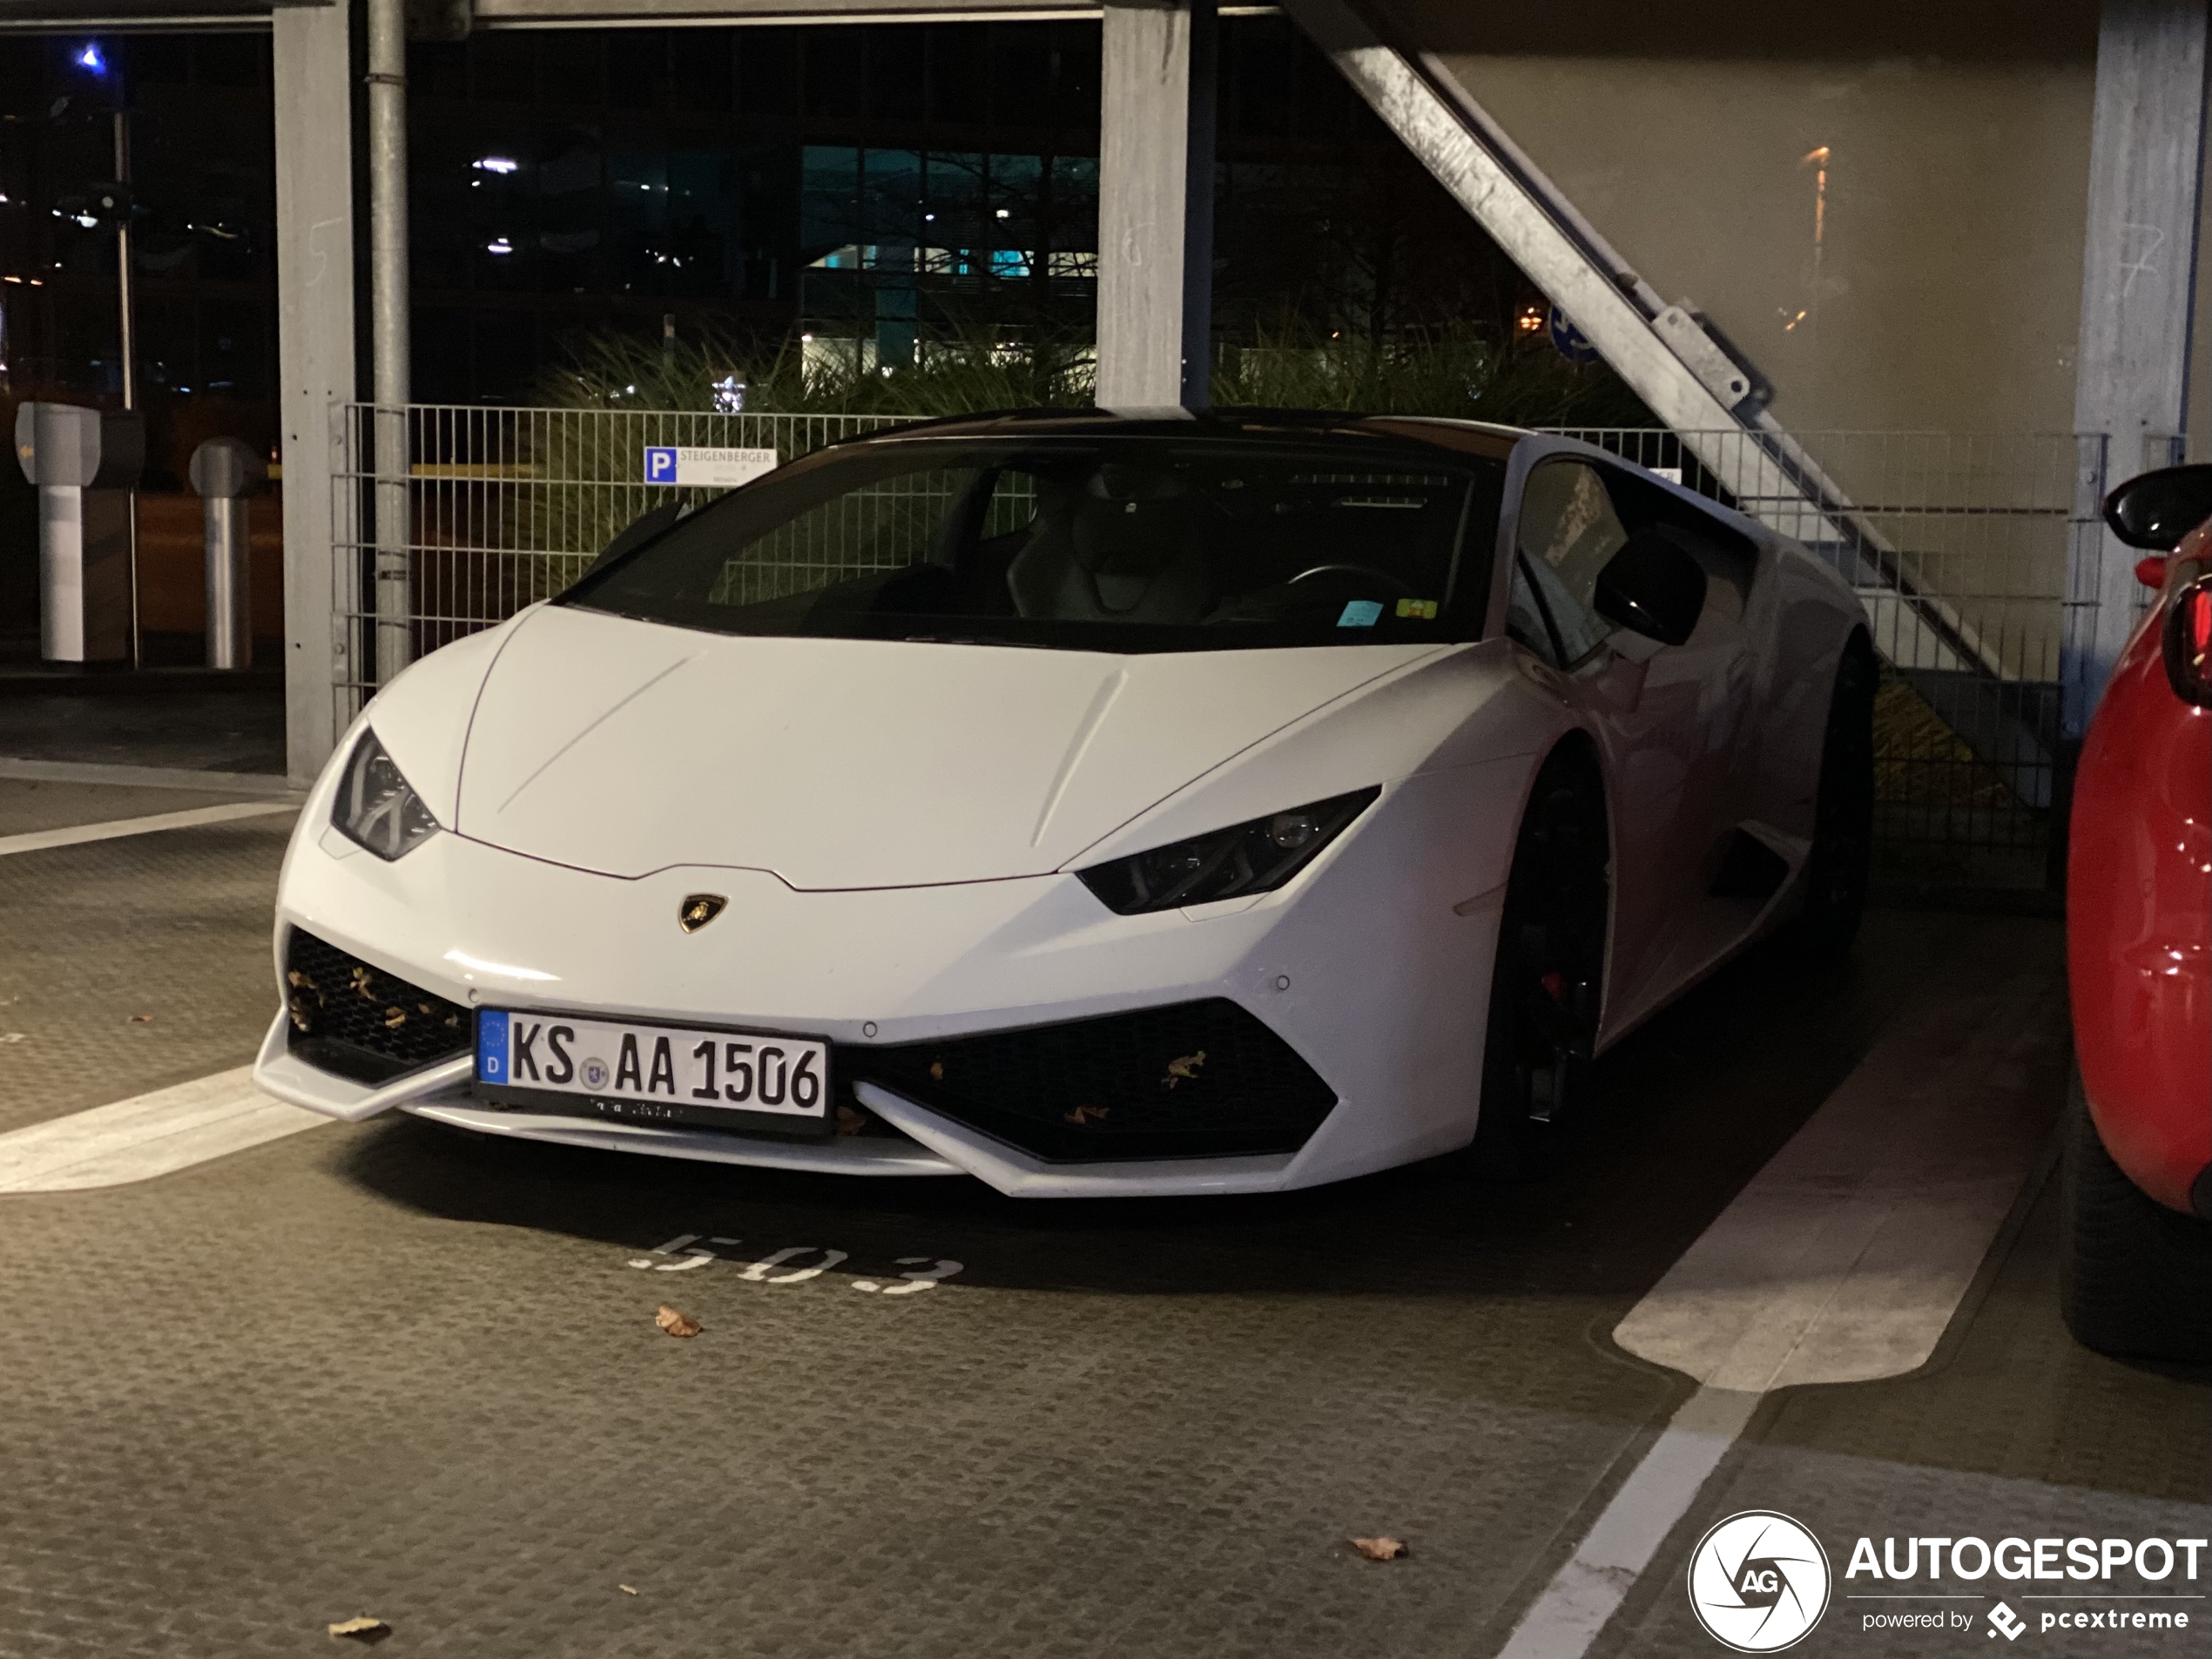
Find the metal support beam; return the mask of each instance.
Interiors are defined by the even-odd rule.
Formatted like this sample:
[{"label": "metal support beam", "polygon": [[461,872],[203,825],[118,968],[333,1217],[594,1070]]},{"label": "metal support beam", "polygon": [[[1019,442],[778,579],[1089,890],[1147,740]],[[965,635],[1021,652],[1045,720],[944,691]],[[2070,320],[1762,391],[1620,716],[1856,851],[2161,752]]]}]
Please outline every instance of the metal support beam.
[{"label": "metal support beam", "polygon": [[1847,495],[1765,408],[1764,387],[1685,300],[1668,306],[1497,125],[1433,53],[1399,50],[1366,17],[1363,0],[1285,0],[1284,8],[1312,37],[1385,123],[1540,289],[1548,294],[1622,379],[1747,512],[1793,536],[1847,554],[1851,577],[1876,616],[1889,609],[1892,637],[1909,630],[1912,667],[1999,677],[1999,661],[1949,604],[1919,590],[1895,549],[1857,514]]},{"label": "metal support beam", "polygon": [[1204,408],[1211,368],[1211,302],[1217,44],[1217,0],[1130,3],[1115,0],[1105,7],[1103,27],[1096,403],[1109,408]]},{"label": "metal support beam", "polygon": [[2134,620],[2141,595],[2132,573],[2135,556],[2103,529],[2094,509],[2104,489],[2139,471],[2179,462],[2185,423],[2206,107],[2208,16],[2205,0],[2104,0],[2099,37],[2077,373],[2075,428],[2086,438],[2076,535],[2071,551],[2068,625],[2062,658],[2063,716],[2067,736],[2082,734]]},{"label": "metal support beam", "polygon": [[[1369,12],[1370,0],[1284,0],[1284,8],[1328,55],[1385,124],[1576,327],[1746,513],[1821,550],[1858,590],[1878,642],[1902,670],[1990,684],[2005,678],[2002,660],[1953,606],[1920,587],[1903,556],[1855,507],[1849,496],[1765,408],[1767,388],[1685,299],[1669,306],[1518,147],[1435,54],[1394,44]],[[2008,715],[1960,733],[1991,763],[2043,776],[2049,759],[2041,727]]]},{"label": "metal support beam", "polygon": [[408,434],[410,349],[406,78],[407,14],[405,0],[367,0],[369,176],[372,221],[371,301],[376,469],[374,586],[376,684],[389,684],[413,659]]},{"label": "metal support beam", "polygon": [[334,421],[339,407],[356,395],[354,337],[351,100],[352,78],[346,6],[280,8],[273,19],[278,280],[285,580],[287,772],[296,784],[310,782],[331,754],[337,738],[335,687],[347,648],[336,623],[332,583]]},{"label": "metal support beam", "polygon": [[1664,305],[1501,132],[1487,115],[1428,54],[1403,53],[1385,41],[1361,12],[1344,0],[1287,0],[1285,8],[1318,43],[1381,118],[1536,286],[1547,293],[1660,420],[1678,432],[1716,431],[1739,424],[1732,403],[1680,357],[1654,325]]}]

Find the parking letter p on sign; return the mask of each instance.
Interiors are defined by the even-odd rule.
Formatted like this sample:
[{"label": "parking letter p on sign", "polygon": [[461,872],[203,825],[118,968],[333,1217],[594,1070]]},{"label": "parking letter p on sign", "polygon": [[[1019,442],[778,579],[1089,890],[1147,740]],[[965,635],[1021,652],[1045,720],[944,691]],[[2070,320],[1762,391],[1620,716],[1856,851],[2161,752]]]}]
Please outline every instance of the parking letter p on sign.
[{"label": "parking letter p on sign", "polygon": [[721,448],[645,446],[644,452],[644,479],[649,484],[719,489],[736,488],[776,468],[779,454],[773,448]]}]

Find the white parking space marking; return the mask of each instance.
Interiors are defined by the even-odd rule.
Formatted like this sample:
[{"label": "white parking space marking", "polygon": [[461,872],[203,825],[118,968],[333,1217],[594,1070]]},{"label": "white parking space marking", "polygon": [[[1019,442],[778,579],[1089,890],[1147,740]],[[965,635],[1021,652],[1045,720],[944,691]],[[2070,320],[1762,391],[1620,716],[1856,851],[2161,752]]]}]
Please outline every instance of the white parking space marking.
[{"label": "white parking space marking", "polygon": [[145,1180],[286,1136],[333,1120],[273,1100],[253,1087],[250,1066],[242,1068],[0,1135],[0,1193],[54,1192],[107,1187]]},{"label": "white parking space marking", "polygon": [[1575,1659],[1585,1653],[1743,1430],[1762,1397],[1756,1393],[1702,1387],[1686,1401],[1599,1516],[1570,1561],[1560,1570],[1501,1652],[1500,1659]]},{"label": "white parking space marking", "polygon": [[206,772],[185,768],[167,768],[92,763],[60,762],[0,756],[0,779],[181,789],[276,799],[301,792],[285,777],[272,774]]},{"label": "white parking space marking", "polygon": [[1704,1386],[1757,1392],[1800,1384],[1871,1380],[1910,1372],[1929,1359],[2048,1139],[2057,1100],[2049,1082],[2064,1066],[2067,1015],[2063,987],[2046,974],[2017,973],[1972,991],[1940,995],[1905,1018],[1620,1324],[1615,1339],[1633,1354],[1686,1372]]},{"label": "white parking space marking", "polygon": [[1615,1330],[1615,1341],[1634,1354],[1685,1372],[1699,1383],[1507,1642],[1500,1659],[1577,1659],[1587,1651],[1770,1390],[1795,1385],[1871,1380],[1910,1372],[1929,1359],[2049,1142],[2057,1102],[2050,1081],[2064,1062],[2067,1024],[2063,986],[2053,971],[1987,964],[1973,983],[1932,997],[1899,1022]]},{"label": "white parking space marking", "polygon": [[253,801],[207,806],[166,813],[52,829],[0,837],[0,855],[30,852],[174,829],[298,811],[297,801]]}]

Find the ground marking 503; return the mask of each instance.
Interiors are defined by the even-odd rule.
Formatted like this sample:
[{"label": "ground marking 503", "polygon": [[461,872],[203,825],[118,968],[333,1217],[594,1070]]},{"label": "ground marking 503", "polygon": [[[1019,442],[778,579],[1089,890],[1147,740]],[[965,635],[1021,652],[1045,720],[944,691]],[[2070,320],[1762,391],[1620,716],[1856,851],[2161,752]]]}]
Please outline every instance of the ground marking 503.
[{"label": "ground marking 503", "polygon": [[[743,1265],[738,1277],[748,1282],[775,1285],[797,1285],[813,1280],[849,1258],[847,1251],[815,1245],[795,1245],[780,1248]],[[629,1259],[630,1268],[668,1273],[698,1270],[714,1262],[735,1263],[738,1258],[719,1254],[714,1246],[735,1247],[743,1242],[740,1238],[683,1234],[655,1248],[650,1256]],[[911,1270],[896,1273],[897,1283],[885,1284],[867,1278],[849,1281],[853,1290],[894,1297],[922,1293],[963,1271],[963,1263],[918,1254],[896,1259],[898,1267]],[[814,1254],[822,1258],[810,1265],[793,1267],[788,1264]]]}]

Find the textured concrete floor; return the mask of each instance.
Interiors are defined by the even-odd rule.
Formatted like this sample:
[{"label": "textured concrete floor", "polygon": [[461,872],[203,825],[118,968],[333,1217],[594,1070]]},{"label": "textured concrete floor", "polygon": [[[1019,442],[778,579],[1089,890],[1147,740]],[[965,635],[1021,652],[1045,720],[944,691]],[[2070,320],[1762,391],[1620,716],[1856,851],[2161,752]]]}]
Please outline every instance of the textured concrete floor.
[{"label": "textured concrete floor", "polygon": [[216,789],[155,787],[0,779],[0,837],[77,826],[175,813],[237,801],[241,797]]},{"label": "textured concrete floor", "polygon": [[[280,814],[0,857],[0,1130],[196,1078],[249,1061],[274,1008],[270,904],[291,816]],[[38,817],[93,821],[182,809],[200,800],[198,792],[76,787],[63,813],[49,786],[0,779],[0,822],[33,816],[30,801],[43,803]]]},{"label": "textured concrete floor", "polygon": [[[1878,914],[1849,970],[1812,975],[1764,954],[1733,968],[1608,1057],[1591,1144],[1564,1175],[1527,1189],[1476,1185],[1447,1162],[1310,1193],[1248,1201],[1022,1204],[963,1181],[847,1183],[482,1141],[407,1118],[324,1128],[135,1188],[0,1199],[0,1656],[328,1654],[326,1622],[367,1611],[392,1622],[388,1655],[522,1656],[1433,1656],[1492,1653],[1688,1387],[1611,1347],[1611,1326],[1841,1079],[1918,989],[1999,954],[2058,965],[2049,922]],[[1780,1507],[1821,1529],[2018,1530],[2057,1510],[2065,1531],[2175,1526],[2212,1488],[2212,1386],[2096,1359],[2067,1345],[2053,1313],[2047,1204],[2033,1211],[1923,1378],[1784,1396],[1761,1417],[1605,1637],[1604,1654],[1716,1653],[1683,1615],[1680,1552],[1730,1507]],[[243,1062],[268,1017],[266,906],[282,845],[281,819],[0,858],[0,1018],[26,1036],[0,1048],[0,1129]],[[1831,1615],[1800,1652],[1944,1652],[1958,1645],[1884,1648]],[[1383,1531],[1413,1541],[1408,1561],[1361,1562],[1345,1540]],[[679,1272],[651,1247],[688,1233],[718,1258]],[[705,1322],[697,1339],[671,1341],[651,1321],[664,1300]],[[961,1270],[917,1294],[861,1291],[948,1261]]]},{"label": "textured concrete floor", "polygon": [[204,675],[101,676],[88,683],[0,677],[0,757],[236,772],[282,773],[286,763],[283,690],[280,678],[260,672],[226,685]]}]

